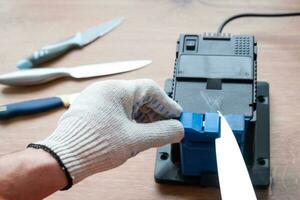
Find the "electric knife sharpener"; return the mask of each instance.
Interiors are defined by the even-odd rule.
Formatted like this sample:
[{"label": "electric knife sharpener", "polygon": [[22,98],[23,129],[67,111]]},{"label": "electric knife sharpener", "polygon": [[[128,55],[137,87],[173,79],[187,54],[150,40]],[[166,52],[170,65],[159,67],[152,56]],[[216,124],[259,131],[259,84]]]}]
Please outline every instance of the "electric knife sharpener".
[{"label": "electric knife sharpener", "polygon": [[180,143],[166,145],[157,149],[155,172],[155,180],[159,183],[170,183],[199,184],[203,186],[218,186],[218,179],[215,146],[215,139],[220,136],[220,120],[217,110],[223,114],[231,127],[239,145],[249,172],[253,185],[258,188],[267,188],[270,183],[270,159],[269,124],[269,86],[267,82],[257,81],[257,44],[253,35],[238,35],[210,33],[205,33],[201,35],[194,35],[182,34],[177,42],[176,57],[173,78],[165,81],[165,89],[166,93],[183,107],[183,112],[179,119],[185,128],[185,136]]}]

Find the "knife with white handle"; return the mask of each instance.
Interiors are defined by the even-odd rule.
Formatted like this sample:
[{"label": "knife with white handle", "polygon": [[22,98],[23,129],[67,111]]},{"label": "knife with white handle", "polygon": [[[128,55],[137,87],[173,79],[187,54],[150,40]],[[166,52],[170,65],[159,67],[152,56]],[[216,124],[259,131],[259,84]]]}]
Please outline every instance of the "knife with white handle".
[{"label": "knife with white handle", "polygon": [[23,59],[18,62],[17,67],[23,69],[31,68],[48,61],[61,55],[74,48],[81,48],[107,33],[119,25],[124,19],[123,17],[119,17],[112,20],[102,24],[96,26],[91,28],[84,32],[80,32],[69,38],[61,42],[54,44],[46,46],[36,51],[28,58]]},{"label": "knife with white handle", "polygon": [[30,100],[13,103],[8,104],[4,105],[0,105],[0,120],[3,120],[13,118],[18,116],[22,116],[27,115],[43,112],[56,108],[61,107],[69,107],[77,97],[80,93],[73,93],[75,94],[57,96]]},{"label": "knife with white handle", "polygon": [[5,74],[0,75],[0,83],[2,84],[14,86],[22,86],[35,85],[44,83],[60,78],[64,77],[81,78],[86,78],[102,76],[126,72],[138,69],[144,67],[152,62],[149,60],[136,60],[132,61],[128,61],[107,63],[90,65],[68,68],[49,68],[31,69],[23,70]]},{"label": "knife with white handle", "polygon": [[248,171],[239,147],[234,135],[229,125],[223,115],[219,112],[221,120],[221,136],[215,140],[216,153],[218,172],[219,183],[221,191],[222,200],[257,200],[256,195],[248,173]]}]

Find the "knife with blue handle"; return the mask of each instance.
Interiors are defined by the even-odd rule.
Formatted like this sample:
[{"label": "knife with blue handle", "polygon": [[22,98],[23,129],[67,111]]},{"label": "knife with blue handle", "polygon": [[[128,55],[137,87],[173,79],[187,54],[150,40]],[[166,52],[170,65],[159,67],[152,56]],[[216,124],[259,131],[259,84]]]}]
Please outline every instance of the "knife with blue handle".
[{"label": "knife with blue handle", "polygon": [[79,94],[75,93],[76,94],[58,96],[45,98],[31,100],[14,103],[9,104],[0,106],[0,120],[8,119],[10,118],[32,114],[43,112],[56,108],[61,107],[69,107],[70,105],[75,99]]},{"label": "knife with blue handle", "polygon": [[91,28],[84,32],[80,32],[69,38],[61,42],[54,44],[46,46],[34,52],[30,57],[23,59],[18,62],[17,67],[21,69],[26,69],[30,68],[35,67],[52,59],[64,54],[70,50],[76,48],[81,48],[94,41],[98,38],[104,35],[119,25],[123,21],[124,17],[119,17],[107,22]]}]

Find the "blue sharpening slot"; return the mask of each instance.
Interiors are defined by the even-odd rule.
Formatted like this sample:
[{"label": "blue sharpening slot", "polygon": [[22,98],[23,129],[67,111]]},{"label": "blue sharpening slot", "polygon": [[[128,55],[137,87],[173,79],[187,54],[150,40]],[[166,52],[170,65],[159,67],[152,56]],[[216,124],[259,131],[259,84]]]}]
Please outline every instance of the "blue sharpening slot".
[{"label": "blue sharpening slot", "polygon": [[[181,168],[183,176],[201,176],[202,173],[217,173],[217,167],[215,151],[215,139],[220,137],[220,118],[218,113],[207,113],[203,114],[199,113],[191,113],[185,112],[181,114],[180,120],[185,130],[185,135],[183,139],[180,144],[181,154]],[[229,114],[224,116],[232,129],[235,136],[240,147],[242,152],[244,151],[244,146],[246,131],[246,121],[244,115],[233,114]]]}]

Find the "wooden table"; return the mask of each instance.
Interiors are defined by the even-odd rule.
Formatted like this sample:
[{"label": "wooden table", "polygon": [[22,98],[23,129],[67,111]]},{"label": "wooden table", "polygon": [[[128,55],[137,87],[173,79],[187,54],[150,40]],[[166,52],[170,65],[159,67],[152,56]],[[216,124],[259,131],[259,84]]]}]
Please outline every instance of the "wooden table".
[{"label": "wooden table", "polygon": [[[162,86],[165,79],[172,76],[175,53],[176,40],[180,33],[192,33],[213,32],[226,17],[239,12],[275,12],[300,10],[300,2],[296,0],[284,1],[285,0],[269,1],[254,0],[248,1],[229,0],[225,3],[221,0],[214,1],[170,0],[160,1],[120,0],[58,1],[60,0],[44,1],[27,0],[21,1],[2,1],[0,3],[0,53],[1,73],[13,71],[18,60],[47,44],[54,42],[69,36],[76,32],[118,16],[126,16],[126,20],[121,26],[102,38],[81,50],[74,51],[48,65],[52,67],[61,66],[69,67],[84,64],[134,59],[153,59],[153,64],[148,67],[134,72],[102,78],[76,81],[70,79],[66,79],[40,86],[23,88],[12,88],[0,85],[0,104],[6,104],[11,102],[60,94],[78,92],[94,81],[109,79],[125,79],[148,78],[154,79]],[[258,79],[268,81],[271,86],[271,168],[273,183],[269,191],[257,191],[261,199],[279,199],[292,200],[300,198],[300,156],[298,152],[300,148],[299,122],[300,116],[300,85],[299,81],[300,69],[300,18],[257,19],[241,19],[232,23],[225,28],[226,32],[256,35],[258,42]],[[151,149],[136,156],[120,167],[88,178],[68,191],[54,193],[49,199],[135,199],[139,200],[154,199],[220,199],[219,189],[187,186],[160,185],[155,183],[153,177],[155,154],[155,149]],[[0,124],[0,155],[24,149],[28,143],[44,138],[53,131],[59,117],[65,110],[59,109],[47,113],[10,120]]]}]

